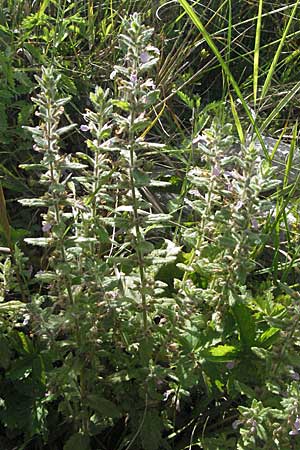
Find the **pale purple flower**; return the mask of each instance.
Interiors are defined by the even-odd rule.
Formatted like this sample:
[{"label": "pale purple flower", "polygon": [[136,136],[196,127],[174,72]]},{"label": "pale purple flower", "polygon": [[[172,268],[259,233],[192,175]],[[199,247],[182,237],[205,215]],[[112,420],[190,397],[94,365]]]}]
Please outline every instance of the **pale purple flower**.
[{"label": "pale purple flower", "polygon": [[212,172],[213,176],[219,176],[221,172],[220,173],[220,168],[218,166],[214,166],[213,170]]},{"label": "pale purple flower", "polygon": [[113,80],[114,80],[117,74],[117,71],[115,70],[113,70],[110,75],[110,79]]},{"label": "pale purple flower", "polygon": [[237,430],[238,427],[243,424],[243,421],[239,420],[235,420],[232,424],[232,428],[235,430]]},{"label": "pale purple flower", "polygon": [[167,401],[169,397],[174,391],[172,389],[165,391],[163,394],[163,401]]},{"label": "pale purple flower", "polygon": [[257,424],[256,420],[252,419],[251,421],[252,425],[250,429],[251,433],[255,433],[256,432]]},{"label": "pale purple flower", "polygon": [[89,126],[87,125],[81,125],[80,128],[81,131],[86,132],[90,130]]},{"label": "pale purple flower", "polygon": [[26,314],[25,313],[24,318],[22,325],[24,326],[28,325],[28,324],[30,320],[30,314]]},{"label": "pale purple flower", "polygon": [[227,177],[233,177],[234,175],[232,171],[224,171],[224,175]]},{"label": "pale purple flower", "polygon": [[256,230],[258,230],[259,226],[257,221],[254,217],[251,221],[252,227]]},{"label": "pale purple flower", "polygon": [[300,376],[298,372],[293,371],[290,375],[293,380],[298,381],[300,380]]},{"label": "pale purple flower", "polygon": [[288,367],[287,365],[288,372],[289,370],[289,375],[293,380],[298,381],[300,380],[300,376],[298,372],[295,371],[293,367],[289,365]]},{"label": "pale purple flower", "polygon": [[227,369],[231,370],[232,369],[234,368],[236,364],[235,361],[231,361],[226,364]]},{"label": "pale purple flower", "polygon": [[137,74],[136,73],[132,73],[130,79],[130,80],[132,83],[136,83],[137,81]]},{"label": "pale purple flower", "polygon": [[48,223],[44,223],[44,225],[42,227],[42,231],[45,232],[49,232],[51,230],[52,226],[52,225]]},{"label": "pale purple flower", "polygon": [[238,210],[242,208],[243,206],[243,201],[240,200],[240,202],[239,200],[236,206],[237,211]]},{"label": "pale purple flower", "polygon": [[229,182],[226,187],[228,192],[233,192],[234,190],[233,185]]},{"label": "pale purple flower", "polygon": [[199,142],[204,145],[208,144],[207,143],[207,140],[205,136],[201,136],[200,135],[196,136],[192,141],[192,144],[198,144],[198,142]]},{"label": "pale purple flower", "polygon": [[147,63],[149,61],[150,57],[149,53],[145,51],[143,51],[140,55],[140,59],[142,64]]},{"label": "pale purple flower", "polygon": [[297,417],[293,425],[293,427],[291,431],[290,430],[289,435],[298,435],[300,432],[300,421],[299,417]]},{"label": "pale purple flower", "polygon": [[153,90],[157,87],[156,86],[151,78],[150,78],[146,80],[145,83],[144,82],[142,86],[145,87],[149,88],[149,89]]}]

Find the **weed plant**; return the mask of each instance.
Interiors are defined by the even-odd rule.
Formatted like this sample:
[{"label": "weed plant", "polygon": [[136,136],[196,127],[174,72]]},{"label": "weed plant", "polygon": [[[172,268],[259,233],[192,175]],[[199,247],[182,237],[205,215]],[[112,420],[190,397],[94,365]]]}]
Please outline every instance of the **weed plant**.
[{"label": "weed plant", "polygon": [[[194,75],[187,71],[176,81],[171,70],[192,52],[193,45],[180,54],[174,47],[164,61],[154,43],[154,30],[144,25],[139,13],[126,18],[112,37],[118,39],[113,72],[91,92],[87,109],[78,115],[78,125],[70,119],[68,105],[73,103],[65,83],[65,66],[58,60],[69,31],[76,34],[74,5],[45,3],[26,20],[47,34],[49,43],[61,39],[51,52],[51,64],[45,52],[41,74],[35,77],[38,91],[32,99],[35,109],[34,123],[26,127],[34,139],[33,155],[18,168],[37,181],[20,202],[24,211],[38,211],[33,235],[13,234],[2,188],[0,194],[1,255],[0,324],[0,398],[1,444],[3,448],[84,450],[179,449],[198,447],[209,450],[297,448],[300,430],[299,381],[299,299],[297,275],[298,245],[293,223],[298,220],[296,176],[292,164],[297,154],[297,124],[286,126],[270,150],[264,135],[297,96],[298,83],[282,95],[272,112],[265,109],[289,34],[298,16],[298,1],[290,7],[290,18],[284,23],[273,62],[261,68],[260,62],[266,49],[261,45],[264,1],[259,1],[254,40],[253,68],[252,91],[236,81],[231,59],[232,14],[237,12],[228,1],[226,11],[213,3],[203,13],[217,29],[205,27],[194,6],[183,0],[178,1],[179,15],[168,28],[173,32],[183,24],[184,46],[193,38],[194,28],[180,13],[188,15],[203,37],[195,45],[203,45],[222,69],[222,99],[204,107],[197,95],[183,91]],[[74,42],[92,50],[97,42],[93,4],[86,10],[82,4],[78,14],[88,14],[87,42],[74,37]],[[167,99],[176,95],[168,88],[173,79],[179,101],[191,112],[191,126],[181,122],[179,113]],[[87,138],[78,147],[66,152],[64,139],[76,130]],[[41,26],[51,23],[51,12],[60,15],[64,25],[54,35]],[[116,26],[113,2],[105,2],[103,25]],[[214,42],[228,13],[226,52]],[[289,126],[291,137],[286,159],[279,158],[282,138]],[[158,18],[168,7],[168,2],[157,9]],[[125,5],[128,11],[136,8],[136,1]],[[174,135],[166,137],[166,123]],[[148,3],[143,1],[144,12],[150,11]],[[23,18],[18,8],[14,20]],[[278,158],[284,166],[279,176]],[[184,143],[175,147],[179,135]],[[7,14],[13,2],[4,6]]]}]

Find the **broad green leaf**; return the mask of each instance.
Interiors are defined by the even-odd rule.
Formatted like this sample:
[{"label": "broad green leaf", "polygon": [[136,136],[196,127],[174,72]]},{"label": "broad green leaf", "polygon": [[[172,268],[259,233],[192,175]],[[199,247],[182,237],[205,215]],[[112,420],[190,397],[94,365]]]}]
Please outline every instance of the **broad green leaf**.
[{"label": "broad green leaf", "polygon": [[252,388],[243,383],[238,381],[234,381],[234,386],[237,390],[239,392],[242,394],[247,396],[247,397],[252,399],[256,397],[256,394]]},{"label": "broad green leaf", "polygon": [[84,435],[81,433],[75,433],[70,437],[66,443],[63,448],[63,450],[89,450],[91,449],[90,444],[90,439],[88,436]]},{"label": "broad green leaf", "polygon": [[148,185],[150,181],[150,176],[139,169],[134,169],[133,171],[133,175],[136,187],[144,187]]},{"label": "broad green leaf", "polygon": [[255,321],[253,317],[249,308],[244,304],[240,301],[237,301],[232,307],[232,311],[237,323],[239,329],[240,335],[240,339],[245,348],[249,348],[254,345],[256,332],[256,326]]},{"label": "broad green leaf", "polygon": [[112,418],[116,418],[120,416],[120,411],[116,405],[112,402],[100,396],[96,395],[87,395],[87,402],[89,406],[97,412],[101,414],[102,416]]},{"label": "broad green leaf", "polygon": [[112,102],[112,104],[116,106],[122,110],[124,111],[128,111],[130,110],[130,106],[129,102],[123,100],[113,99]]},{"label": "broad green leaf", "polygon": [[236,358],[238,356],[239,352],[239,351],[238,347],[230,345],[218,345],[218,346],[210,348],[209,349],[202,352],[201,351],[201,356],[203,356],[206,360],[214,362],[222,363],[223,362],[229,362]]},{"label": "broad green leaf", "polygon": [[161,445],[162,443],[163,421],[158,411],[156,411],[152,408],[148,408],[148,410],[145,408],[144,416],[142,418],[143,422],[142,423],[141,434],[142,448],[145,450],[157,450],[163,448]]},{"label": "broad green leaf", "polygon": [[218,242],[220,246],[226,248],[233,249],[237,246],[238,242],[234,237],[230,236],[227,236],[223,235],[225,236],[221,236],[218,238]]},{"label": "broad green leaf", "polygon": [[23,358],[20,358],[12,362],[10,370],[6,372],[6,376],[9,380],[13,381],[22,380],[28,377],[32,372],[32,357],[27,357]]}]

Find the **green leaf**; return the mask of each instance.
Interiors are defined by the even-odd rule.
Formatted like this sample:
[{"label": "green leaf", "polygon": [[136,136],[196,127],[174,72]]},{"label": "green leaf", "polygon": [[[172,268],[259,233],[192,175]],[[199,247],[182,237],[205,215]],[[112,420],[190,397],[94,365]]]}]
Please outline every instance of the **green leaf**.
[{"label": "green leaf", "polygon": [[144,187],[148,185],[150,181],[149,175],[145,173],[139,169],[134,169],[133,171],[133,175],[136,187]]},{"label": "green leaf", "polygon": [[10,361],[12,354],[12,353],[9,347],[8,342],[4,337],[1,337],[0,340],[0,367],[5,369],[6,370],[9,366]]},{"label": "green leaf", "polygon": [[266,360],[269,354],[269,353],[266,349],[262,348],[255,347],[251,347],[252,352],[259,358],[263,360]]},{"label": "green leaf", "polygon": [[74,170],[83,169],[87,167],[87,165],[85,164],[74,162],[64,161],[64,162],[60,164],[60,169],[67,169]]},{"label": "green leaf", "polygon": [[112,402],[100,396],[96,395],[87,395],[87,402],[89,406],[97,412],[101,414],[102,416],[112,418],[116,418],[120,416],[120,412],[117,406]]},{"label": "green leaf", "polygon": [[137,118],[136,118],[133,123],[131,127],[131,131],[135,133],[142,131],[146,128],[149,123],[150,122],[148,118],[143,118],[145,117],[141,116]]},{"label": "green leaf", "polygon": [[148,410],[144,419],[141,431],[142,448],[145,450],[156,450],[163,447],[161,447],[163,424],[162,419],[159,415],[159,413],[153,410]]},{"label": "green leaf", "polygon": [[34,349],[33,344],[29,337],[22,332],[18,332],[16,335],[18,344],[20,345],[23,353],[25,354],[34,353]]},{"label": "green leaf", "polygon": [[35,278],[42,282],[49,283],[57,279],[57,275],[53,272],[38,272],[40,273],[36,273]]},{"label": "green leaf", "polygon": [[29,244],[38,246],[42,247],[46,247],[47,246],[52,242],[52,238],[44,238],[40,237],[42,238],[25,238],[24,241]]},{"label": "green leaf", "polygon": [[281,330],[280,329],[275,327],[271,327],[260,335],[255,343],[261,347],[266,348],[274,344],[274,343],[278,338]]},{"label": "green leaf", "polygon": [[0,303],[0,315],[1,313],[5,313],[5,314],[14,312],[26,309],[26,305],[23,303],[19,301],[15,300],[11,300],[11,301],[3,303]]},{"label": "green leaf", "polygon": [[124,111],[128,111],[130,110],[130,106],[129,102],[123,100],[113,99],[112,102],[112,104],[116,106],[122,110]]},{"label": "green leaf", "polygon": [[17,201],[23,205],[23,206],[34,207],[48,207],[52,205],[53,205],[54,202],[53,199],[49,199],[33,198],[30,198],[26,199],[21,199]]},{"label": "green leaf", "polygon": [[255,321],[248,307],[240,301],[236,301],[232,306],[232,311],[237,323],[239,329],[240,335],[240,339],[245,348],[249,348],[254,345],[256,332],[256,326]]},{"label": "green leaf", "polygon": [[148,225],[156,223],[161,223],[165,222],[170,221],[172,220],[172,216],[169,214],[149,214],[146,218],[145,222]]},{"label": "green leaf", "polygon": [[149,336],[141,341],[139,348],[139,352],[141,363],[144,366],[148,366],[150,360],[153,355],[153,341]]},{"label": "green leaf", "polygon": [[66,443],[63,448],[63,450],[90,450],[90,440],[88,436],[84,435],[81,433],[75,433],[70,437]]},{"label": "green leaf", "polygon": [[225,236],[220,236],[218,239],[218,243],[221,247],[226,248],[233,249],[237,246],[238,240],[231,236],[227,236],[223,235]]},{"label": "green leaf", "polygon": [[201,355],[205,357],[205,359],[209,361],[221,363],[222,362],[229,362],[236,358],[238,356],[239,352],[239,351],[238,347],[229,345],[218,345],[220,346],[213,347],[200,353],[202,354]]},{"label": "green leaf", "polygon": [[94,244],[98,242],[97,238],[89,237],[80,236],[76,237],[72,237],[68,239],[68,242],[74,242],[80,244],[89,244],[94,243]]},{"label": "green leaf", "polygon": [[11,369],[7,372],[6,371],[6,376],[9,380],[14,381],[21,380],[28,377],[32,372],[32,358],[30,357],[25,357],[27,358],[22,358],[14,361],[11,365]]},{"label": "green leaf", "polygon": [[255,398],[256,395],[253,389],[252,389],[245,384],[241,382],[237,381],[234,381],[234,386],[238,392],[239,392],[243,395],[245,395],[249,398]]}]

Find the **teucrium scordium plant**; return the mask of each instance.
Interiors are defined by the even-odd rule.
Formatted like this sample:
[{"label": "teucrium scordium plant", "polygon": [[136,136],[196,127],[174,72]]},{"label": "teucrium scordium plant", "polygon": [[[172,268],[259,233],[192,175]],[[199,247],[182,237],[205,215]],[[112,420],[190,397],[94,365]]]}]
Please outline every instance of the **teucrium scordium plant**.
[{"label": "teucrium scordium plant", "polygon": [[[239,427],[241,448],[260,444],[268,430],[272,438],[289,440],[300,433],[297,385],[283,382],[285,376],[299,377],[297,360],[293,361],[295,329],[287,337],[288,344],[276,357],[273,343],[278,341],[281,328],[289,326],[276,311],[278,303],[274,297],[255,302],[248,285],[248,276],[254,269],[253,249],[260,244],[269,203],[266,192],[275,185],[269,165],[261,160],[253,145],[237,146],[231,126],[220,119],[214,106],[199,114],[197,130],[202,130],[192,143],[196,164],[190,159],[184,180],[176,176],[178,185],[182,182],[181,200],[186,204],[175,224],[169,214],[156,214],[149,194],[153,187],[159,187],[159,197],[164,200],[162,188],[166,183],[159,178],[157,167],[152,171],[148,150],[163,152],[164,145],[147,141],[152,114],[159,93],[150,75],[160,53],[150,42],[152,30],[142,26],[139,15],[123,21],[123,32],[119,39],[122,58],[112,73],[108,89],[98,86],[90,95],[89,109],[84,112],[80,129],[87,137],[86,144],[67,156],[60,147],[60,136],[74,127],[60,127],[66,100],[59,97],[59,77],[53,68],[43,68],[38,81],[40,92],[35,98],[39,125],[30,128],[40,162],[22,167],[40,174],[41,188],[45,191],[40,197],[23,200],[24,205],[41,208],[41,230],[43,236],[27,239],[27,243],[41,246],[44,251],[40,269],[31,282],[36,292],[27,308],[30,314],[25,321],[41,347],[41,362],[47,395],[41,401],[45,408],[57,410],[68,427],[65,450],[94,448],[93,435],[107,448],[155,450],[162,447],[170,448],[172,438],[181,448],[180,435],[186,447],[186,433],[190,433],[190,447],[197,433],[207,448],[233,448],[237,441],[237,430],[229,432],[222,426],[233,418]],[[283,389],[288,397],[271,410],[267,403],[276,401],[274,392]],[[218,437],[218,444],[209,436],[216,424],[224,430]],[[177,430],[177,414],[188,421]],[[172,148],[175,167],[180,150]],[[267,389],[263,383],[266,372],[271,373]],[[207,129],[209,110],[216,116]],[[161,429],[170,433],[167,440],[162,439]],[[2,266],[6,284],[9,267]],[[177,228],[175,239],[171,234],[174,224]],[[275,428],[271,423],[272,417],[279,421]],[[236,407],[241,397],[244,407]],[[160,210],[168,211],[168,204]]]},{"label": "teucrium scordium plant", "polygon": [[[36,274],[36,279],[47,288],[47,296],[37,296],[29,307],[35,332],[45,341],[51,344],[52,358],[61,362],[50,371],[48,380],[49,398],[59,399],[60,410],[68,420],[72,420],[77,434],[70,437],[70,445],[76,437],[82,439],[92,434],[95,426],[105,430],[107,417],[113,419],[129,413],[134,419],[131,428],[135,440],[140,434],[146,442],[149,419],[160,422],[158,414],[148,411],[148,401],[156,394],[156,349],[169,339],[167,332],[151,335],[152,319],[164,309],[172,316],[173,300],[169,299],[170,311],[161,299],[163,283],[155,280],[155,275],[160,267],[167,262],[174,261],[179,250],[171,241],[160,240],[159,246],[154,247],[148,234],[172,218],[167,214],[154,214],[150,203],[142,197],[142,189],[155,183],[144,168],[143,151],[163,148],[163,144],[146,142],[142,135],[149,123],[152,106],[158,98],[159,93],[148,73],[157,61],[159,51],[150,44],[151,30],[143,26],[137,14],[124,23],[124,34],[120,34],[120,43],[124,56],[124,65],[115,66],[113,76],[117,95],[113,97],[110,90],[97,87],[90,97],[92,107],[85,112],[81,132],[88,133],[87,152],[79,151],[71,158],[60,150],[58,137],[74,127],[58,127],[66,99],[60,99],[58,92],[59,77],[53,68],[42,68],[42,77],[36,77],[41,91],[34,100],[40,122],[38,126],[29,128],[35,142],[35,149],[42,157],[39,164],[22,166],[28,170],[32,169],[41,171],[40,180],[45,187],[45,193],[38,198],[22,200],[23,205],[43,207],[42,237],[26,239],[27,243],[48,248],[45,270]],[[133,380],[133,387],[129,389],[129,398],[122,388],[122,377],[111,384],[110,380],[118,371],[127,373],[128,380]],[[114,395],[131,407],[116,404],[107,398],[114,399]],[[160,425],[157,425],[154,448],[160,441]],[[144,411],[141,421],[139,409]]]}]

